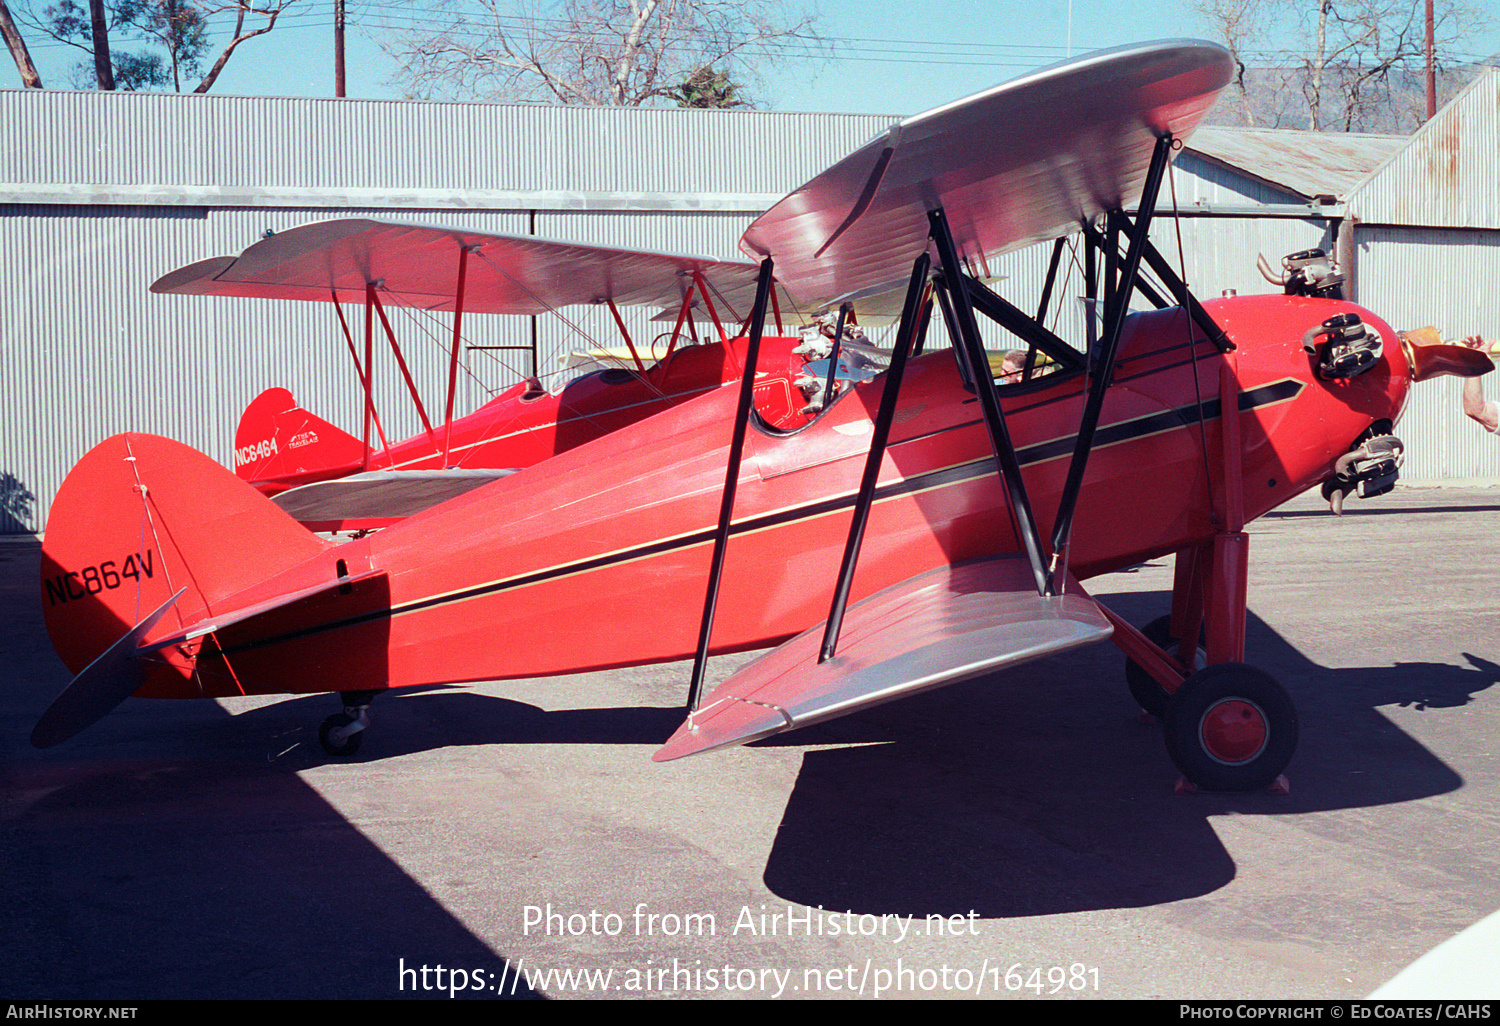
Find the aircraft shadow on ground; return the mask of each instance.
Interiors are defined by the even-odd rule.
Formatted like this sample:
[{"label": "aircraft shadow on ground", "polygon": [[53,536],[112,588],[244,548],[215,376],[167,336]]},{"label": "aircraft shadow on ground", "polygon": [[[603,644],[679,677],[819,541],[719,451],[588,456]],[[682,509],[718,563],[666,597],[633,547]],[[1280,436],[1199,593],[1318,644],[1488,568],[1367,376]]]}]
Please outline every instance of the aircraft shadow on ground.
[{"label": "aircraft shadow on ground", "polygon": [[[661,745],[683,721],[682,707],[627,706],[550,710],[519,701],[485,695],[464,689],[413,689],[377,698],[371,707],[372,735],[370,757],[386,757],[439,748],[504,744]],[[294,703],[282,703],[275,707],[275,718],[289,716],[294,729],[311,724],[306,734],[309,750],[317,750],[316,724],[335,707],[325,695]],[[317,752],[317,761],[327,761]]]},{"label": "aircraft shadow on ground", "polygon": [[[1284,814],[1404,802],[1449,791],[1463,783],[1457,774],[1378,711],[1381,705],[1434,709],[1461,705],[1500,680],[1500,666],[1470,655],[1466,666],[1438,663],[1332,669],[1314,664],[1252,614],[1248,626],[1248,659],[1286,684],[1298,705],[1303,742],[1289,770],[1292,793],[1177,796],[1159,725],[1139,723],[1123,681],[1122,657],[1112,645],[1095,646],[760,742],[757,747],[837,745],[806,753],[765,870],[764,881],[778,895],[805,905],[858,912],[1009,917],[1156,904],[1209,893],[1234,879],[1235,866],[1210,824],[1215,813]],[[452,745],[515,744],[659,744],[679,725],[681,709],[640,706],[549,711],[516,701],[444,689],[376,703],[380,757]],[[1107,596],[1107,604],[1133,622],[1146,622],[1166,606],[1167,595],[1153,592]],[[260,709],[266,715],[314,724],[327,696]]]},{"label": "aircraft shadow on ground", "polygon": [[[1251,613],[1247,645],[1250,661],[1280,679],[1294,695],[1301,719],[1302,745],[1289,770],[1292,793],[1178,796],[1158,725],[1140,724],[1123,682],[1122,657],[1112,645],[1096,646],[760,742],[763,747],[837,745],[806,753],[763,877],[775,894],[810,906],[861,912],[1009,917],[1156,904],[1209,893],[1233,879],[1236,867],[1209,822],[1215,813],[1286,814],[1408,801],[1452,790],[1463,783],[1457,774],[1379,712],[1378,707],[1401,704],[1423,709],[1460,706],[1500,680],[1500,666],[1470,655],[1466,666],[1443,663],[1341,668],[1315,665]],[[549,711],[516,701],[444,689],[376,703],[380,757],[452,745],[515,744],[659,744],[679,725],[681,709],[640,706]],[[1133,622],[1146,622],[1166,606],[1167,595],[1153,592],[1107,596],[1110,606]],[[314,724],[328,698],[318,697],[259,710],[266,715]]]},{"label": "aircraft shadow on ground", "polygon": [[[1290,769],[1292,794],[1178,797],[1158,726],[1138,724],[1114,646],[1096,646],[771,740],[773,746],[837,744],[806,753],[763,875],[770,890],[789,901],[841,911],[1000,918],[1157,904],[1209,893],[1233,879],[1237,868],[1210,825],[1215,813],[1285,814],[1414,800],[1459,787],[1458,775],[1377,711],[1384,704],[1436,709],[1463,705],[1500,679],[1500,667],[1470,655],[1468,665],[1420,664],[1332,669],[1313,664],[1251,614],[1248,648],[1253,662],[1284,681],[1298,702],[1304,742]],[[31,753],[6,760],[10,808],[0,827],[12,883],[0,903],[8,992],[33,997],[397,997],[399,962],[505,970],[505,963],[294,773],[304,764],[328,761],[316,749],[316,725],[337,703],[319,694],[227,716],[209,703],[128,702],[61,756]],[[633,707],[551,711],[466,691],[438,689],[376,702],[379,738],[363,758],[470,744],[656,744],[681,722],[678,708]],[[1135,593],[1105,599],[1120,614],[1142,623],[1163,608],[1163,593]],[[65,673],[50,667],[22,674],[43,692],[65,684]],[[122,741],[150,742],[148,760],[121,760]],[[267,736],[298,752],[267,766]],[[12,706],[10,737],[25,736]]]},{"label": "aircraft shadow on ground", "polygon": [[[1215,813],[1284,814],[1404,802],[1453,790],[1463,783],[1454,771],[1379,712],[1377,706],[1401,704],[1421,709],[1460,706],[1500,680],[1500,666],[1469,655],[1468,666],[1421,664],[1334,670],[1314,665],[1251,613],[1247,647],[1250,661],[1283,681],[1297,702],[1303,743],[1288,770],[1291,794],[1175,795],[1176,771],[1165,752],[1159,724],[1141,724],[1123,683],[1122,658],[1113,645],[1096,646],[785,736],[786,743],[843,743],[842,747],[807,752],[766,867],[764,882],[782,898],[838,911],[1003,918],[1157,904],[1209,893],[1232,880],[1237,869],[1209,822]],[[1166,604],[1163,594],[1108,595],[1104,601],[1132,622],[1146,622]]]},{"label": "aircraft shadow on ground", "polygon": [[[15,614],[0,625],[0,641],[10,657],[11,687],[0,715],[0,866],[6,877],[0,892],[0,990],[18,1000],[90,1000],[290,998],[450,997],[422,967],[474,968],[498,977],[512,968],[297,775],[293,758],[267,763],[267,736],[248,729],[213,703],[131,700],[62,748],[38,753],[24,741],[37,715],[68,682],[68,673],[50,650],[34,599],[36,555],[19,551],[1,558],[28,571],[0,574],[0,603]],[[522,985],[516,997],[538,997]]]},{"label": "aircraft shadow on ground", "polygon": [[[448,999],[447,980],[422,968],[479,968],[497,983],[508,966],[294,773],[231,759],[213,763],[183,760],[28,767],[8,775],[38,797],[0,827],[10,861],[0,934],[8,957],[0,974],[6,993],[30,999],[355,999],[375,996]],[[515,996],[537,997],[523,985]]]}]

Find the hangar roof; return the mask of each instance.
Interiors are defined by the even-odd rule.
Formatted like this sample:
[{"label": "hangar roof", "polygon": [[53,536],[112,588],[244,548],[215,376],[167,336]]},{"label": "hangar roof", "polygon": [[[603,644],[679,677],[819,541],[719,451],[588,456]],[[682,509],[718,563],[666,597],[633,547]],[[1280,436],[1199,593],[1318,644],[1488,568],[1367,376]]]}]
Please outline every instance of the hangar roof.
[{"label": "hangar roof", "polygon": [[1394,157],[1411,140],[1407,136],[1346,133],[1326,133],[1280,129],[1212,126],[1199,129],[1187,149],[1218,165],[1309,201],[1326,196],[1341,201],[1360,182]]}]

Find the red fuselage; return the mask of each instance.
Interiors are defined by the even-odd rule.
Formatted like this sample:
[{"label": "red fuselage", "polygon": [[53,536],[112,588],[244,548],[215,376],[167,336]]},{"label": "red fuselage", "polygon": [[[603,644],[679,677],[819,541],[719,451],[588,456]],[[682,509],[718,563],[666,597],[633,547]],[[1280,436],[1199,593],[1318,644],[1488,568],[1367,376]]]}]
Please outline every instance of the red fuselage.
[{"label": "red fuselage", "polygon": [[[348,593],[278,608],[223,629],[196,659],[174,655],[178,669],[153,672],[141,694],[164,696],[366,689],[544,675],[679,659],[694,651],[732,428],[736,389],[720,388],[410,518],[380,533],[329,548],[216,605],[217,615],[347,575]],[[1334,462],[1374,422],[1400,416],[1411,376],[1391,328],[1351,303],[1266,295],[1204,304],[1238,348],[1224,355],[1204,341],[1189,346],[1189,320],[1176,308],[1130,318],[1114,382],[1105,401],[1072,536],[1070,565],[1080,580],[1182,549],[1212,536],[1221,502],[1219,381],[1226,364],[1238,381],[1244,514],[1251,520],[1330,476]],[[787,432],[755,423],[749,432],[712,643],[715,653],[764,647],[825,619],[883,378],[848,391],[812,424]],[[945,349],[910,362],[855,580],[853,600],[943,563],[1019,548],[977,403]],[[1050,530],[1083,406],[1086,381],[1078,373],[1001,387],[1002,404],[1044,538]],[[1386,340],[1381,361],[1354,380],[1319,381],[1301,344],[1305,331],[1337,313],[1354,310]]]}]

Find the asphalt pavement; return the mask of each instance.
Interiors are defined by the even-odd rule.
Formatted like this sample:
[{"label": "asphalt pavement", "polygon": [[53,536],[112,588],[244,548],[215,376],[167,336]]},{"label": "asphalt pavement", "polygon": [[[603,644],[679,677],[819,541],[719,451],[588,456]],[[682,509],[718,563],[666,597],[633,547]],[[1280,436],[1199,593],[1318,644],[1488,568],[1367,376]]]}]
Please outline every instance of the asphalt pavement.
[{"label": "asphalt pavement", "polygon": [[[12,999],[670,997],[1361,998],[1434,946],[1500,908],[1500,489],[1403,488],[1332,517],[1310,496],[1252,524],[1247,660],[1278,678],[1296,699],[1302,731],[1286,794],[1179,795],[1158,725],[1139,722],[1114,645],[1087,648],[758,744],[660,765],[649,758],[680,722],[690,668],[682,664],[380,696],[362,750],[345,762],[323,755],[316,728],[338,705],[331,696],[186,702],[133,699],[68,743],[38,752],[26,740],[37,717],[69,680],[41,625],[36,543],[0,540],[0,608],[8,684],[0,698],[3,803],[0,807],[0,992]],[[1094,594],[1139,625],[1167,610],[1172,570],[1166,559],[1089,583]],[[713,661],[713,684],[744,656]]]}]

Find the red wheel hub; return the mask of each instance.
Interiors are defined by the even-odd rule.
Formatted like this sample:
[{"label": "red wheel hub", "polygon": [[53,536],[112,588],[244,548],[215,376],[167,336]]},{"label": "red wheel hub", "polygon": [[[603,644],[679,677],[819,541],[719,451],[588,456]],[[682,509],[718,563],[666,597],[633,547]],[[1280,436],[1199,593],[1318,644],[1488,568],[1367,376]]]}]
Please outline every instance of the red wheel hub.
[{"label": "red wheel hub", "polygon": [[1266,718],[1262,710],[1255,703],[1239,698],[1227,698],[1212,705],[1200,720],[1199,734],[1203,749],[1214,760],[1227,765],[1244,763],[1256,757],[1265,748],[1268,735]]}]

